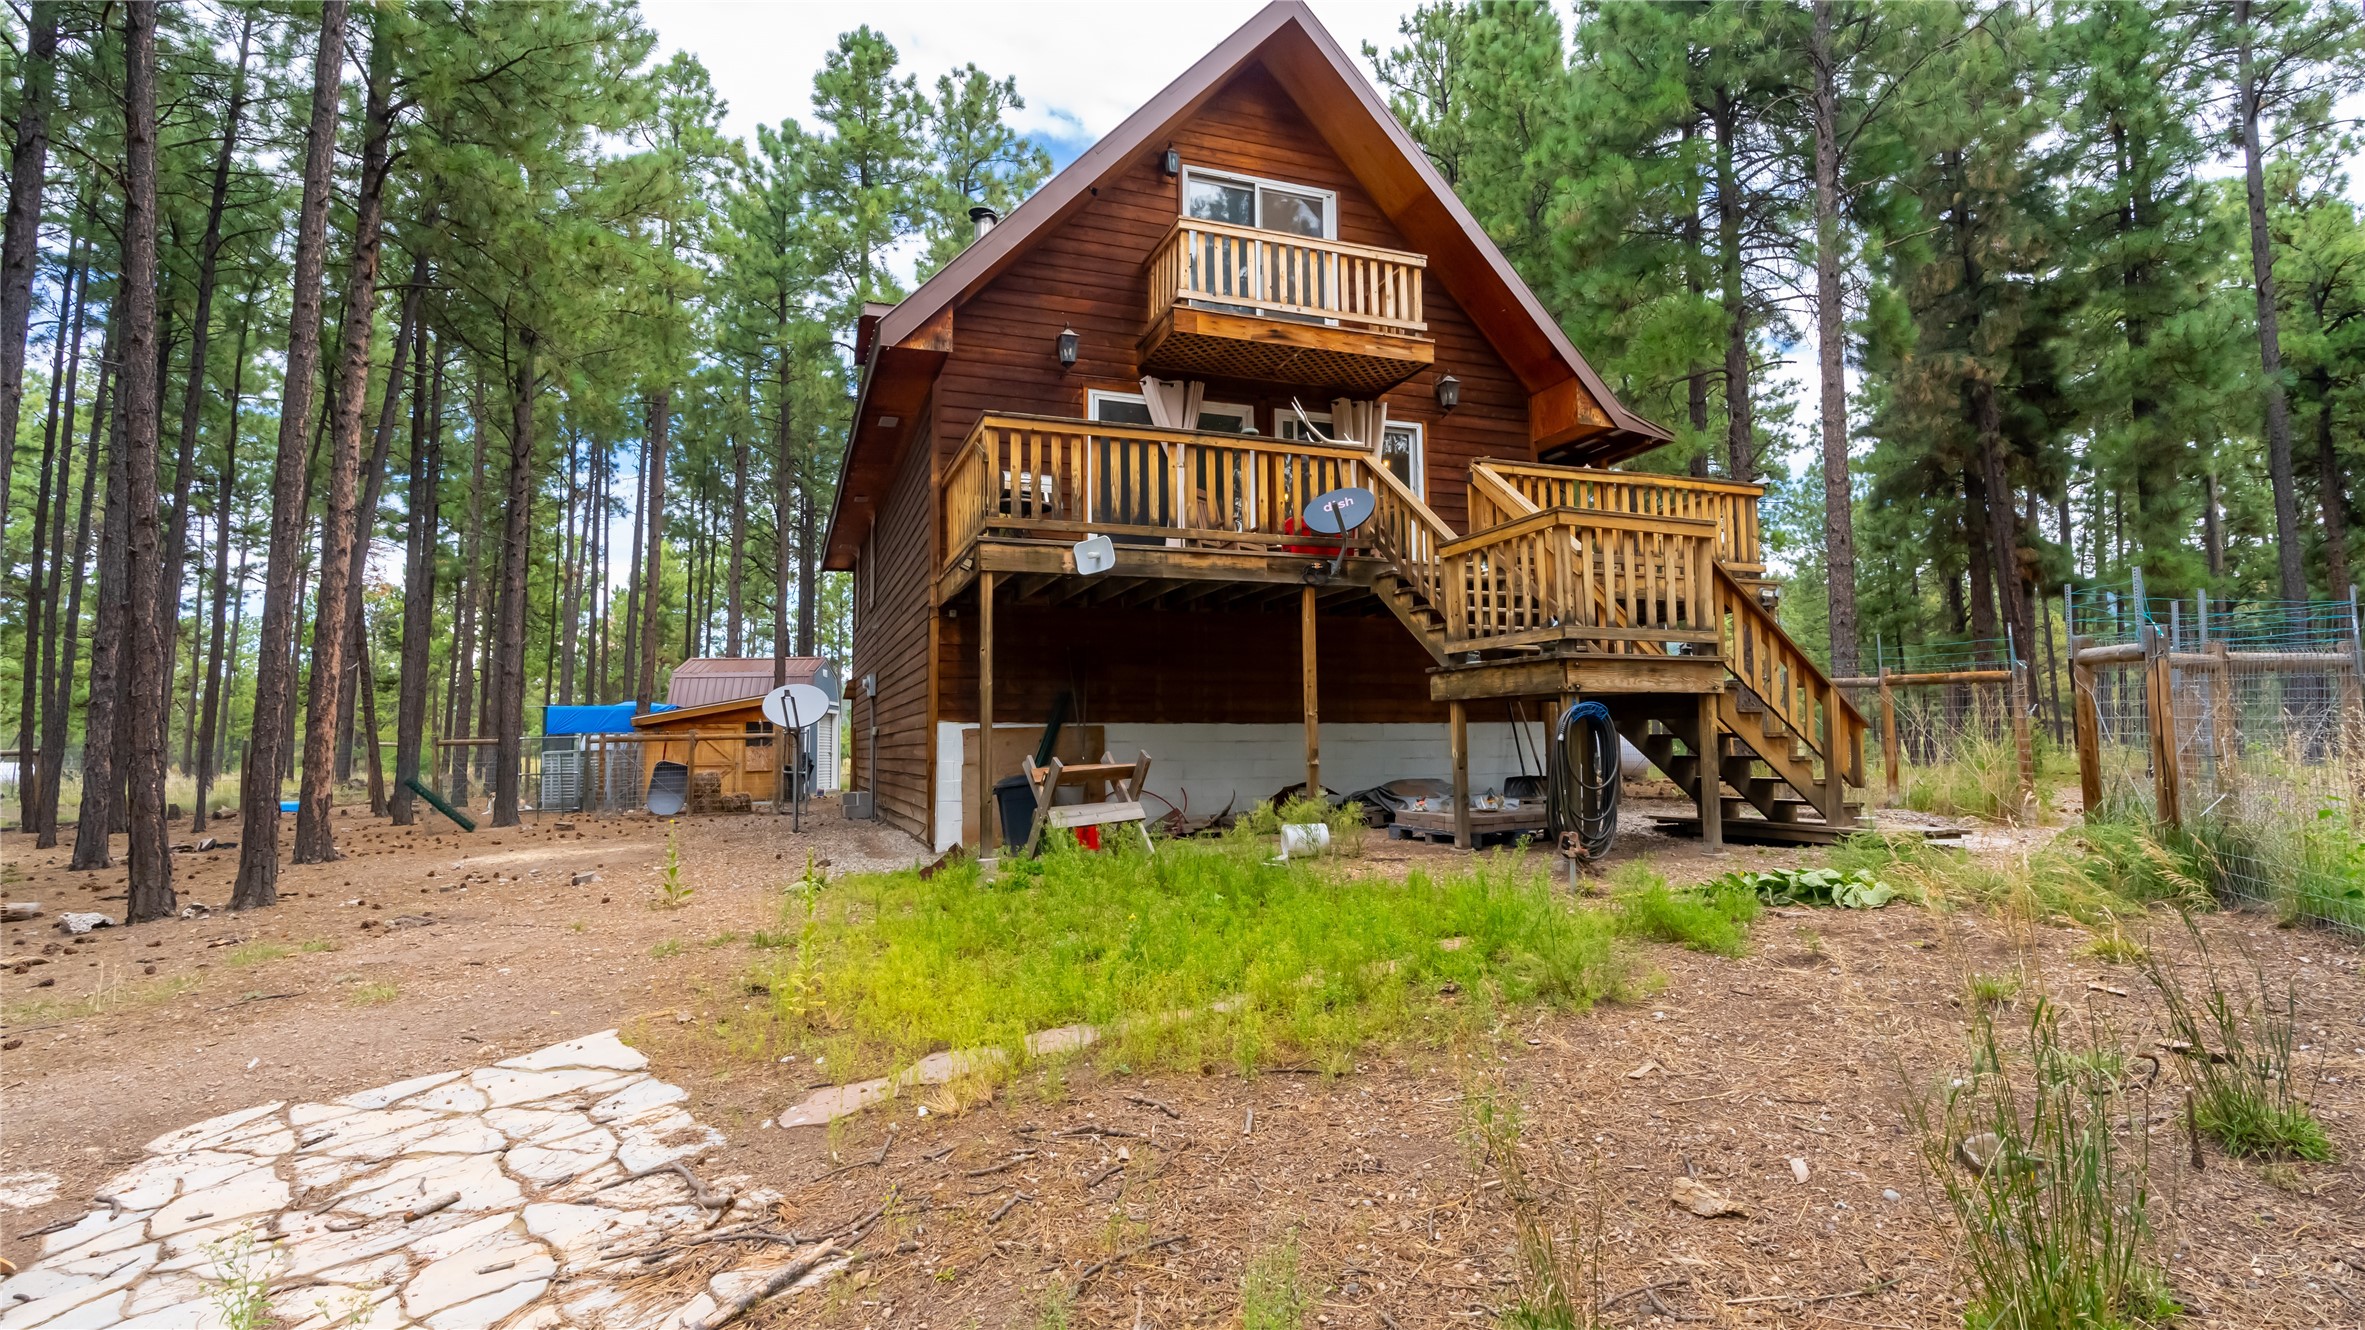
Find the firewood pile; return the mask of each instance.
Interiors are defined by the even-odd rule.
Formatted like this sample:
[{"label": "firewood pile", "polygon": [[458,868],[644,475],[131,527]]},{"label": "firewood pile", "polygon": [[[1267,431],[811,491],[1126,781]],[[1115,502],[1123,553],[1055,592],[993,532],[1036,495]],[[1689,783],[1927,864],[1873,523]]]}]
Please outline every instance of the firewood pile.
[{"label": "firewood pile", "polygon": [[723,772],[698,772],[693,776],[689,793],[689,811],[695,814],[748,813],[752,811],[752,798],[746,792],[725,792],[723,788]]}]

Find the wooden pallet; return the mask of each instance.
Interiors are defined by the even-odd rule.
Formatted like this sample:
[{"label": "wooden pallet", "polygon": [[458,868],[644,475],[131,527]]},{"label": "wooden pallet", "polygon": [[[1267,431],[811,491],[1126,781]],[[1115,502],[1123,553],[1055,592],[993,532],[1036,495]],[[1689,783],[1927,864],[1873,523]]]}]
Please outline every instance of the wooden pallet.
[{"label": "wooden pallet", "polygon": [[[1469,817],[1474,845],[1481,847],[1510,844],[1522,838],[1541,839],[1545,833],[1545,820],[1541,809],[1473,810]],[[1412,839],[1451,844],[1455,837],[1454,815],[1449,812],[1408,811],[1396,813],[1388,829],[1391,839]]]}]

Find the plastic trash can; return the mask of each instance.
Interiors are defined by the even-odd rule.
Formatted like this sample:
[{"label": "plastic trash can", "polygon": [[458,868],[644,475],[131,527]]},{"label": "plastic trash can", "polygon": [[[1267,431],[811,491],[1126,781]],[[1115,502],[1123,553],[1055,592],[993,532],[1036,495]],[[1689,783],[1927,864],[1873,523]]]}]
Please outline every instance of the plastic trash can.
[{"label": "plastic trash can", "polygon": [[1005,846],[1023,847],[1032,828],[1035,811],[1035,797],[1028,781],[1022,774],[999,779],[993,788],[999,815],[1002,842]]}]

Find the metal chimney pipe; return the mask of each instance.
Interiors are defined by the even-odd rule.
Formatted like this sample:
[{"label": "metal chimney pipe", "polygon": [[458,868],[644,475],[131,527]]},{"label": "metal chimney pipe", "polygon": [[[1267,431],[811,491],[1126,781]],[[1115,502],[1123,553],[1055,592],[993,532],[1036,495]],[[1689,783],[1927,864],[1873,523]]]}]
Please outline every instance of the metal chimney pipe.
[{"label": "metal chimney pipe", "polygon": [[995,209],[981,205],[970,208],[967,213],[974,226],[974,238],[983,239],[999,221],[999,215]]}]

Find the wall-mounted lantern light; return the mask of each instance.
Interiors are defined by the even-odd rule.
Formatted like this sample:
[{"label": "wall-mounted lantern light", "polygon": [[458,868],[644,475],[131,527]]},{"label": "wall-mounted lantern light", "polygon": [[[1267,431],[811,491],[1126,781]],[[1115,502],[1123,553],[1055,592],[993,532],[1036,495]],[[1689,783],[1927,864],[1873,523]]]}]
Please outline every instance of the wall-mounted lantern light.
[{"label": "wall-mounted lantern light", "polygon": [[1072,327],[1063,327],[1056,340],[1057,357],[1063,371],[1073,368],[1077,361],[1079,348],[1078,335]]},{"label": "wall-mounted lantern light", "polygon": [[1460,381],[1449,373],[1439,378],[1435,386],[1435,397],[1442,411],[1450,412],[1458,407],[1460,400]]},{"label": "wall-mounted lantern light", "polygon": [[1182,167],[1179,151],[1169,146],[1165,151],[1162,158],[1162,166],[1164,174],[1169,178],[1179,177]]}]

